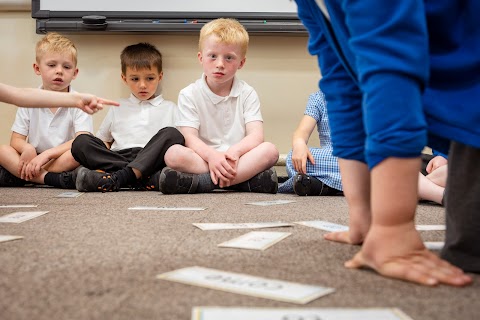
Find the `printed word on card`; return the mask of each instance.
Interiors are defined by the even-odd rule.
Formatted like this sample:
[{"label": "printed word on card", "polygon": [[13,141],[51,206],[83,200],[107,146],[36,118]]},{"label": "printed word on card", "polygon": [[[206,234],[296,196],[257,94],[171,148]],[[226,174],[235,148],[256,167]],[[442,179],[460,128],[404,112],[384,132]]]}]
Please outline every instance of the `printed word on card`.
[{"label": "printed word on card", "polygon": [[218,245],[219,247],[238,248],[243,249],[260,250],[264,250],[270,247],[276,243],[282,240],[291,235],[291,233],[283,232],[253,231],[236,238],[222,243]]},{"label": "printed word on card", "polygon": [[40,216],[45,214],[49,212],[50,211],[33,211],[31,212],[16,212],[0,217],[0,223],[20,223]]},{"label": "printed word on card", "polygon": [[0,235],[0,242],[4,242],[16,240],[25,238],[22,236],[5,235]]},{"label": "printed word on card", "polygon": [[259,277],[207,268],[199,267],[189,267],[158,275],[157,278],[187,284],[234,293],[300,304],[305,304],[320,297],[334,292],[333,288],[301,284],[290,282]]},{"label": "printed word on card", "polygon": [[296,222],[294,223],[298,224],[319,229],[326,231],[332,232],[347,231],[349,230],[349,227],[347,226],[319,220],[314,220],[316,221],[302,221]]},{"label": "printed word on card", "polygon": [[284,308],[280,309],[258,308],[210,307],[194,307],[192,310],[192,320],[261,320],[360,320],[413,320],[399,309],[395,308],[368,308],[364,309],[356,308],[328,308],[306,309],[296,309],[292,308],[288,309]]},{"label": "printed word on card", "polygon": [[278,221],[280,222],[272,222],[250,223],[193,223],[193,225],[205,231],[210,230],[217,230],[238,229],[258,229],[263,228],[286,227],[290,227],[294,225],[290,223],[285,223]]},{"label": "printed word on card", "polygon": [[267,206],[278,205],[292,203],[297,201],[291,200],[273,200],[271,201],[266,201],[254,202],[246,203],[248,205]]},{"label": "printed word on card", "polygon": [[141,206],[137,206],[135,207],[131,207],[127,209],[132,210],[141,210],[166,211],[202,211],[208,209],[204,207],[157,207]]}]

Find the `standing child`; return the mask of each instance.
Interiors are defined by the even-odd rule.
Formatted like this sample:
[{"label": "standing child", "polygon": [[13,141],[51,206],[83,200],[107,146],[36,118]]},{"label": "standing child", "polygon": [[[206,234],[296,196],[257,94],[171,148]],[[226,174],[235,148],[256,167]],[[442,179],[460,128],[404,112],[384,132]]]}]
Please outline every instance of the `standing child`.
[{"label": "standing child", "polygon": [[[327,234],[326,239],[362,245],[360,250],[345,266],[351,268],[370,267],[382,275],[432,286],[442,283],[458,286],[470,284],[473,279],[460,270],[480,272],[480,173],[478,164],[480,160],[480,109],[477,104],[480,99],[480,21],[477,16],[480,11],[480,2],[476,0],[411,0],[391,1],[369,0],[360,1],[342,0],[296,0],[300,18],[310,33],[308,48],[311,53],[317,55],[322,74],[321,87],[329,104],[328,108],[334,153],[339,159],[345,196],[349,206],[349,231]],[[414,217],[418,198],[418,172],[420,168],[420,153],[426,145],[443,152],[448,148],[448,140],[452,141],[450,149],[446,203],[446,240],[442,255],[449,263],[426,249],[415,225]]]},{"label": "standing child", "polygon": [[184,144],[184,139],[180,132],[173,127],[176,111],[176,105],[156,93],[163,76],[162,65],[162,55],[154,46],[148,43],[141,43],[128,46],[121,52],[121,78],[131,91],[129,99],[121,101],[120,106],[109,110],[96,135],[83,135],[76,138],[72,146],[72,153],[74,157],[83,167],[79,170],[76,185],[78,191],[95,192],[117,191],[121,188],[130,187],[147,190],[159,190],[159,182],[160,170],[165,167],[164,154],[170,146],[177,144]]},{"label": "standing child", "polygon": [[[330,196],[343,194],[338,159],[334,156],[331,142],[327,111],[327,104],[323,93],[319,91],[310,95],[303,118],[294,133],[292,141],[292,150],[288,155],[286,161],[286,168],[289,179],[279,186],[279,192],[288,193],[295,192],[295,194],[302,196]],[[309,148],[307,143],[316,125],[321,146],[320,148]]]},{"label": "standing child", "polygon": [[272,143],[264,142],[263,123],[258,96],[253,88],[235,76],[236,72],[244,66],[249,39],[248,33],[240,23],[233,19],[216,19],[204,25],[200,33],[198,58],[203,68],[203,73],[201,78],[181,91],[178,98],[179,118],[176,124],[185,137],[186,147],[176,145],[169,149],[164,158],[168,166],[163,170],[161,176],[160,189],[164,194],[210,192],[216,187],[231,187],[236,190],[253,192],[276,193],[278,184],[276,173],[272,167],[278,159],[278,151]]},{"label": "standing child", "polygon": [[[76,171],[72,171],[80,165],[72,158],[70,150],[74,137],[93,131],[93,124],[91,116],[75,108],[51,107],[49,108],[19,108],[13,125],[10,145],[0,146],[0,185],[5,187],[12,186],[22,186],[29,182],[40,184],[45,184],[60,188],[75,188],[75,181]],[[70,82],[78,75],[77,62],[77,49],[71,40],[57,33],[49,33],[36,44],[36,61],[33,66],[34,72],[42,77],[42,90],[65,92],[71,92]]]}]

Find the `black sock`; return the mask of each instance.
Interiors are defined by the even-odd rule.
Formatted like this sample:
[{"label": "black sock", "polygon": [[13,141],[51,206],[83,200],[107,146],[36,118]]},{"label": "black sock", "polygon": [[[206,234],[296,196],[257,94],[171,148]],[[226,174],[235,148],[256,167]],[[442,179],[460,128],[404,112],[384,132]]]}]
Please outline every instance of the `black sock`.
[{"label": "black sock", "polygon": [[62,188],[61,179],[61,174],[59,173],[47,172],[47,173],[44,178],[44,184],[58,188]]},{"label": "black sock", "polygon": [[118,183],[120,187],[125,187],[134,185],[136,183],[137,179],[131,167],[126,167],[120,170],[119,170],[114,173],[118,179]]},{"label": "black sock", "polygon": [[216,187],[216,186],[211,179],[210,172],[198,175],[199,178],[199,182],[197,188],[195,192],[200,193],[205,193],[213,191]]}]

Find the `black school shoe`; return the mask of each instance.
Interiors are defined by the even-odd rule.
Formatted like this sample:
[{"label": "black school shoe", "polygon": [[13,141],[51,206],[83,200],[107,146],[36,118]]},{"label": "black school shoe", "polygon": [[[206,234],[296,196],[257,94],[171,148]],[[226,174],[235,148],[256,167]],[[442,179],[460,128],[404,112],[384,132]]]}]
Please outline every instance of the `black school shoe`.
[{"label": "black school shoe", "polygon": [[343,195],[342,191],[330,187],[318,179],[305,174],[299,174],[297,173],[294,177],[293,184],[293,188],[296,195],[303,196],[336,196]]},{"label": "black school shoe", "polygon": [[76,189],[76,182],[78,174],[78,171],[83,167],[81,166],[80,166],[75,169],[71,171],[65,171],[61,173],[60,174],[60,185],[62,189]]},{"label": "black school shoe", "polygon": [[159,190],[164,194],[182,194],[195,193],[199,182],[199,176],[196,174],[185,173],[174,170],[168,167],[164,167],[160,173],[159,186]]},{"label": "black school shoe", "polygon": [[278,179],[275,168],[271,168],[266,170],[259,173],[250,179],[244,182],[225,188],[225,189],[229,190],[233,190],[245,192],[268,193],[276,194],[278,190]]},{"label": "black school shoe", "polygon": [[21,187],[26,185],[28,182],[17,177],[12,174],[6,169],[1,166],[0,167],[0,187]]},{"label": "black school shoe", "polygon": [[76,189],[81,192],[108,192],[117,191],[120,189],[117,178],[114,174],[107,173],[103,171],[99,170],[90,170],[82,166],[78,171],[76,179]]},{"label": "black school shoe", "polygon": [[150,176],[140,179],[134,189],[136,190],[147,191],[159,191],[160,189],[160,177],[161,173],[162,172],[158,171],[156,172]]}]

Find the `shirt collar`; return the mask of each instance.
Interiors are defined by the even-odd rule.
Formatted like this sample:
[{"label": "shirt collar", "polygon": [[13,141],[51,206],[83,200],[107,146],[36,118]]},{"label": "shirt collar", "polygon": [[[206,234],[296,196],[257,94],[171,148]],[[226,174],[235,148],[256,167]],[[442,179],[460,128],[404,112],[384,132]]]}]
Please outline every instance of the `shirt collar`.
[{"label": "shirt collar", "polygon": [[132,94],[130,94],[130,96],[128,99],[130,102],[138,105],[147,104],[149,104],[155,107],[158,107],[164,100],[163,96],[161,95],[159,95],[152,99],[146,100],[143,101],[139,99]]},{"label": "shirt collar", "polygon": [[205,74],[202,74],[202,79],[201,83],[203,91],[204,91],[211,101],[215,105],[226,100],[231,97],[237,97],[240,95],[241,91],[241,83],[237,77],[236,76],[234,77],[232,87],[230,92],[228,96],[223,97],[219,96],[212,92],[207,83]]}]

